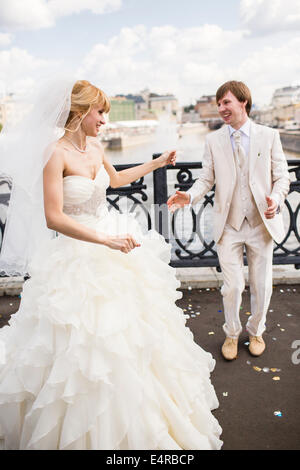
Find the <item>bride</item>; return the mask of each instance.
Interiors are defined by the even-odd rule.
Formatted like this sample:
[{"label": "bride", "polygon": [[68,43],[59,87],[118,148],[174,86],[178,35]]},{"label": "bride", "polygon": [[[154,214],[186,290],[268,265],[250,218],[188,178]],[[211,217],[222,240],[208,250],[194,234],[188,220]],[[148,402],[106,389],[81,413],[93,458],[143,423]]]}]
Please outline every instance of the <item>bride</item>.
[{"label": "bride", "polygon": [[[155,230],[144,234],[132,216],[107,210],[105,189],[128,184],[156,169],[175,162],[176,152],[165,152],[157,159],[129,169],[117,172],[105,156],[97,135],[100,127],[105,124],[104,114],[110,110],[109,100],[103,92],[85,80],[50,88],[39,100],[19,129],[18,139],[9,132],[3,136],[2,154],[10,157],[2,160],[6,173],[12,177],[13,184],[0,260],[0,270],[10,274],[29,273],[30,277],[24,284],[19,311],[12,318],[9,325],[0,330],[0,344],[3,353],[0,359],[0,437],[4,449],[80,449],[135,450],[220,449],[223,443],[219,438],[222,431],[211,410],[218,407],[218,401],[209,376],[216,363],[212,356],[195,343],[191,331],[186,327],[184,313],[174,303],[180,296],[174,269],[170,267],[170,246]],[[33,131],[34,140],[30,141],[29,127]]]}]

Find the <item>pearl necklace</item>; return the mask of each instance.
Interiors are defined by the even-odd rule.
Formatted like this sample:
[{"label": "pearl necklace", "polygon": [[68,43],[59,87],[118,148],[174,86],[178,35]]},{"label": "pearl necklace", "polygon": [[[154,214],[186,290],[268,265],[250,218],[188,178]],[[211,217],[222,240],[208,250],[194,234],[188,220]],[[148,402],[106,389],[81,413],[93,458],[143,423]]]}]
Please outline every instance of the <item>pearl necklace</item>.
[{"label": "pearl necklace", "polygon": [[82,153],[85,153],[87,150],[87,145],[85,149],[81,149],[71,140],[65,137],[65,139],[69,141],[74,147],[76,150]]}]

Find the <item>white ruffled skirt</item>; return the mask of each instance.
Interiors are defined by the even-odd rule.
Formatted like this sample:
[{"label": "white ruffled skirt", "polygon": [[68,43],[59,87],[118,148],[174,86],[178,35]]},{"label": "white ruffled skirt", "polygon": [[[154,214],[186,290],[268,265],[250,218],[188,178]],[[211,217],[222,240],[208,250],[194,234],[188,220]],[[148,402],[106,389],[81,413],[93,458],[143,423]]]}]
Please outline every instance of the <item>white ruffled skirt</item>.
[{"label": "white ruffled skirt", "polygon": [[61,236],[46,243],[36,254],[30,266],[31,278],[25,282],[19,311],[11,317],[10,325],[0,329],[0,342],[4,353],[0,367],[0,437],[4,449],[97,449],[115,450],[130,449],[172,450],[181,449],[220,449],[223,443],[219,438],[222,431],[211,410],[218,407],[218,401],[209,377],[216,364],[212,356],[194,342],[182,311],[174,302],[181,297],[174,269],[169,266],[170,246],[153,230],[143,236],[134,218],[114,212],[99,220],[84,221],[100,231],[110,233],[122,232],[122,223],[126,224],[126,230],[141,241],[142,246],[127,254],[112,250],[106,247]]}]

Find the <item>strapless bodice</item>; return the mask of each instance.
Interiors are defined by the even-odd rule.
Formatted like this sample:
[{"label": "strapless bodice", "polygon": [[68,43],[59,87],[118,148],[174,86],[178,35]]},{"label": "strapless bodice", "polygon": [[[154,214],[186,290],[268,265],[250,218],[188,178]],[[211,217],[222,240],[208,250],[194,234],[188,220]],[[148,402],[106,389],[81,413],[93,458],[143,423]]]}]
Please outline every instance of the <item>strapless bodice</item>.
[{"label": "strapless bodice", "polygon": [[102,165],[94,179],[78,175],[71,175],[63,178],[63,197],[64,199],[63,212],[71,217],[88,216],[100,217],[107,214],[106,194],[106,190],[109,186],[110,181],[109,177],[103,165]]}]

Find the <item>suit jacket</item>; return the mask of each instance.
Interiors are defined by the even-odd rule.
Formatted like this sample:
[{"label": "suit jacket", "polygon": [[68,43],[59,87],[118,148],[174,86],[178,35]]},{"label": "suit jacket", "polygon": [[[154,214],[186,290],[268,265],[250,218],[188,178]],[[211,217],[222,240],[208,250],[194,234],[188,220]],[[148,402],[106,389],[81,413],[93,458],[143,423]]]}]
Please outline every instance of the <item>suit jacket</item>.
[{"label": "suit jacket", "polygon": [[[251,122],[250,130],[249,169],[249,184],[257,207],[266,228],[275,241],[281,242],[285,235],[282,214],[276,214],[273,219],[266,219],[264,212],[267,207],[266,196],[272,197],[278,202],[281,210],[289,190],[290,181],[287,162],[283,152],[279,134],[277,130]],[[234,193],[236,179],[235,160],[230,139],[228,125],[224,126],[218,130],[207,135],[203,160],[203,166],[200,176],[188,192],[191,196],[191,204],[195,204],[203,198],[206,193],[216,184],[214,206],[214,239],[217,244],[222,235]]]}]

